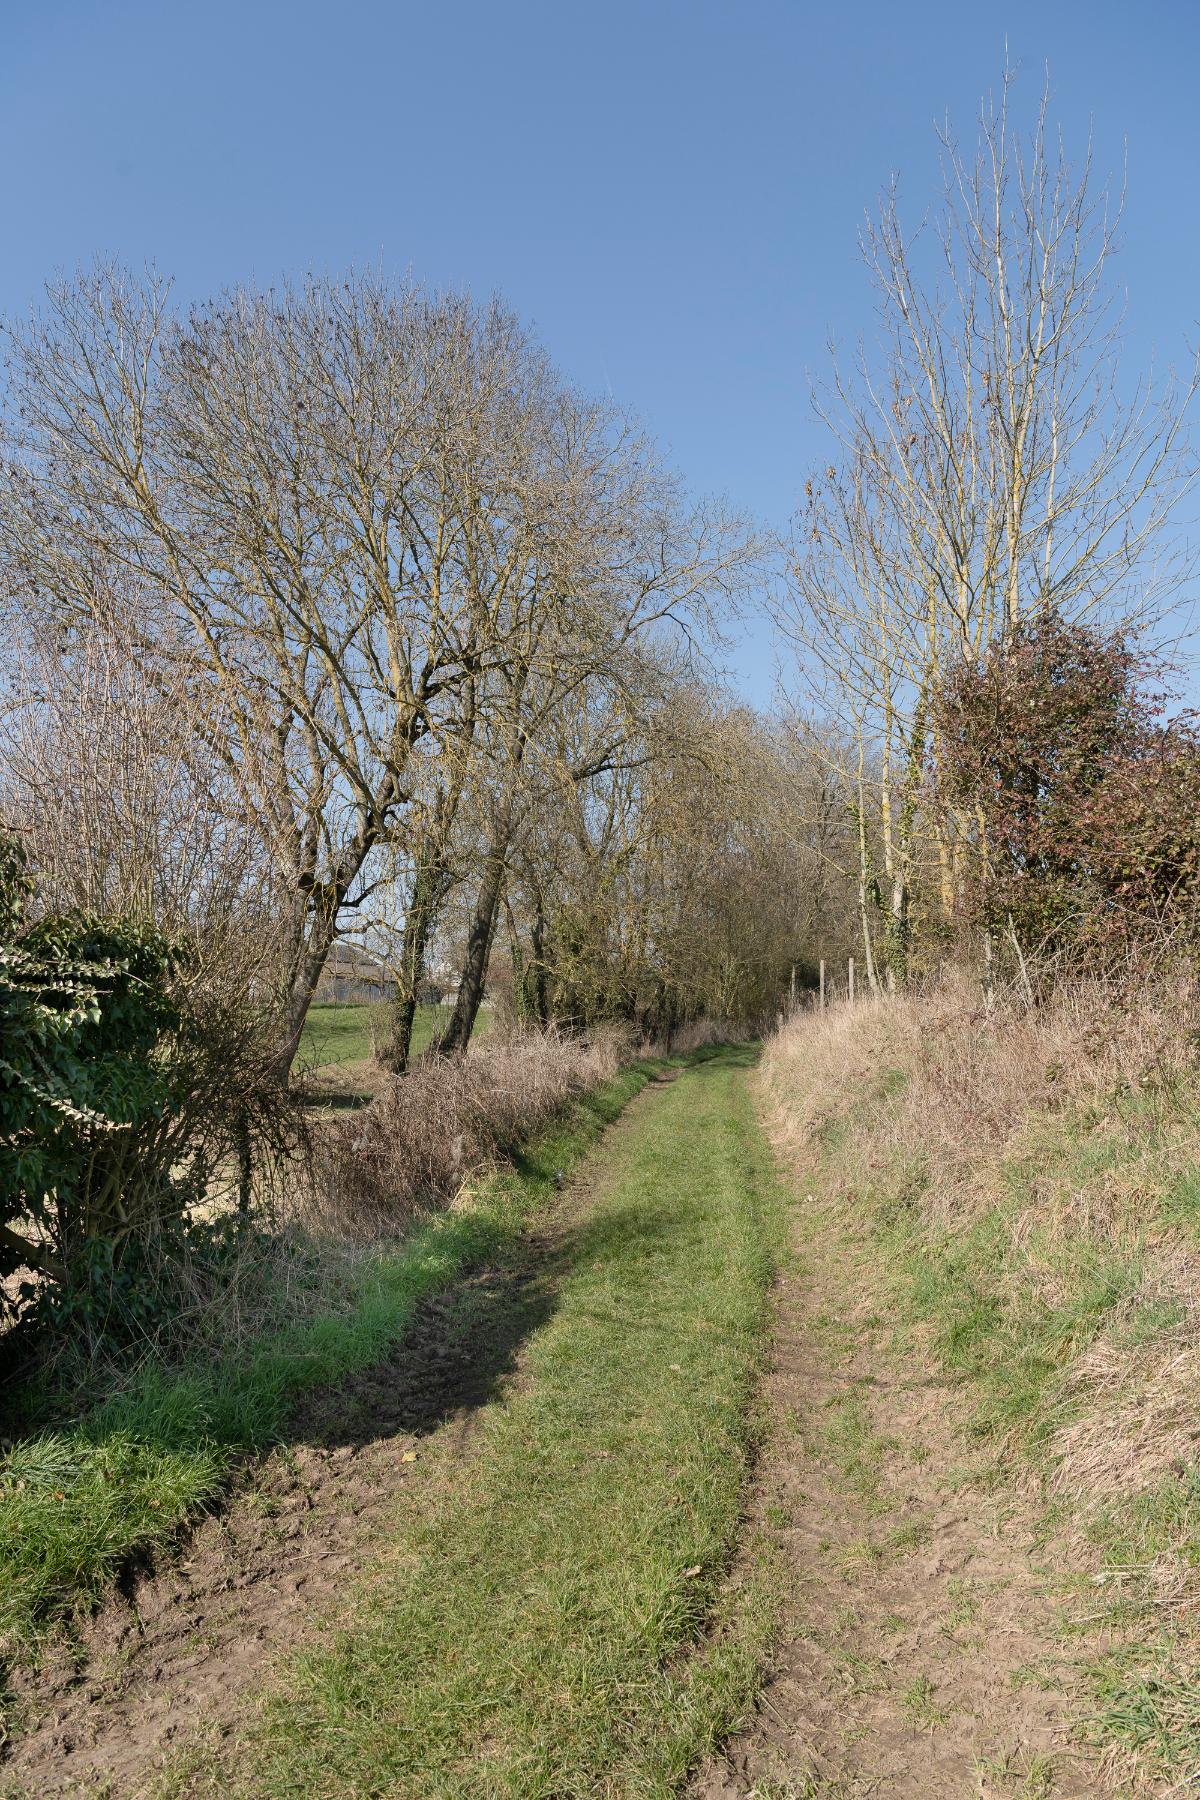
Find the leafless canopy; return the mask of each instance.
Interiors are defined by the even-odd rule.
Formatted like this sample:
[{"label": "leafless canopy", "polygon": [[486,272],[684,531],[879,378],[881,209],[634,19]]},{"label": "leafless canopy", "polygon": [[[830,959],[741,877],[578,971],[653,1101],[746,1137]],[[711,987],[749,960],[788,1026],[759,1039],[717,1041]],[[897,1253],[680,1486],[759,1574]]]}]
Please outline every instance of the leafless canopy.
[{"label": "leafless canopy", "polygon": [[166,282],[106,269],[51,289],[44,312],[11,338],[0,549],[8,591],[41,621],[102,620],[116,606],[146,678],[202,696],[194,710],[266,847],[284,903],[288,1021],[279,1057],[290,1063],[313,989],[338,927],[371,892],[382,855],[401,846],[414,797],[431,792],[431,768],[468,756],[513,714],[514,692],[533,719],[615,660],[635,638],[671,619],[687,630],[740,584],[747,534],[719,508],[689,507],[635,429],[612,407],[567,390],[528,335],[505,309],[368,276],[261,293],[239,292],[178,317]]},{"label": "leafless canopy", "polygon": [[931,705],[946,668],[1009,642],[1018,624],[1034,615],[1093,615],[1148,630],[1176,600],[1189,561],[1167,526],[1196,473],[1184,429],[1199,374],[1191,357],[1181,377],[1129,384],[1120,366],[1121,314],[1111,272],[1122,205],[1094,179],[1090,148],[1075,168],[1051,130],[1045,91],[1027,130],[1018,125],[1013,76],[1007,70],[997,100],[983,105],[975,143],[966,150],[943,131],[943,195],[930,221],[910,232],[894,185],[862,235],[863,255],[877,299],[879,341],[862,347],[852,370],[838,364],[815,402],[836,446],[834,462],[810,481],[795,525],[791,574],[778,615],[784,633],[799,648],[809,707],[828,708],[838,721],[842,777],[859,820],[862,928],[867,969],[874,977],[870,894],[880,891],[889,974],[904,974],[913,886],[923,863],[933,865],[943,914],[950,908],[954,882],[951,848],[933,832],[920,842],[918,803]]}]

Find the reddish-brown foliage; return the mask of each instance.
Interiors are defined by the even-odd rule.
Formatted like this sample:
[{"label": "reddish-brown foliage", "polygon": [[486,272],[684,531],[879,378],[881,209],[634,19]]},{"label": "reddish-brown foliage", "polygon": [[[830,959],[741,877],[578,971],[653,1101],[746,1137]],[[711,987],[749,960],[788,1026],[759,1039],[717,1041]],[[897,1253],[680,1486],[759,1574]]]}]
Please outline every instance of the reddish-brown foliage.
[{"label": "reddish-brown foliage", "polygon": [[980,666],[963,665],[947,683],[935,707],[936,782],[940,800],[964,824],[971,853],[966,907],[976,922],[993,931],[1013,931],[1026,949],[1053,950],[1125,939],[1194,894],[1200,874],[1200,740],[1189,715],[1163,722],[1164,699],[1152,684],[1159,670],[1123,637],[1051,617],[1021,627],[1009,644],[995,646]]}]

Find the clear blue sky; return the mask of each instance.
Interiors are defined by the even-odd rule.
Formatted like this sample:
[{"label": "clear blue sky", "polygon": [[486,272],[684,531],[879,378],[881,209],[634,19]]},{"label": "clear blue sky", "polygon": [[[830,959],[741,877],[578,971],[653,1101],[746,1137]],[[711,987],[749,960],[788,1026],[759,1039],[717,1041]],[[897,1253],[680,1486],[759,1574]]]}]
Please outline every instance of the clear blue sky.
[{"label": "clear blue sky", "polygon": [[[1080,149],[1092,122],[1099,169],[1118,171],[1128,142],[1130,189],[1121,277],[1129,289],[1129,359],[1176,360],[1200,317],[1200,105],[1200,7],[1192,0],[1065,0],[988,6],[938,0],[784,5],[781,0],[556,0],[419,4],[381,0],[0,0],[0,160],[5,182],[0,312],[24,311],[49,273],[107,253],[172,272],[187,298],[228,284],[370,261],[432,281],[499,291],[533,323],[565,372],[636,407],[696,489],[719,491],[781,524],[823,444],[807,405],[808,372],[821,370],[829,331],[852,343],[871,321],[855,235],[864,210],[895,170],[916,216],[933,196],[938,176],[932,123],[948,110],[967,135],[982,91],[995,83],[1007,45],[1031,104],[1049,61],[1057,116]],[[763,633],[740,648],[735,663],[755,698],[769,698],[771,657]]]}]

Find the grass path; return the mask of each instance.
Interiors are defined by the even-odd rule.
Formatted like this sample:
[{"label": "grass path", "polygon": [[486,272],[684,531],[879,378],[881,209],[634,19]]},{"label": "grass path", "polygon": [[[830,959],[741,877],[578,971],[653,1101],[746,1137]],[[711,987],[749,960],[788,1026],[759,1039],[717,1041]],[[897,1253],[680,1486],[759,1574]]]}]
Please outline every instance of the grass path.
[{"label": "grass path", "polygon": [[[1094,1615],[1096,1589],[1085,1592],[1009,1434],[996,1434],[988,1412],[989,1385],[1012,1387],[1016,1361],[1010,1344],[967,1369],[946,1357],[938,1323],[908,1295],[919,1265],[904,1241],[905,1205],[870,1201],[904,1179],[871,1138],[879,1069],[866,1058],[844,1083],[829,1087],[817,1047],[812,1081],[841,1110],[797,1132],[805,1095],[789,1089],[781,1111],[778,1080],[759,1094],[790,1185],[791,1254],[778,1285],[773,1350],[762,1403],[773,1424],[757,1466],[752,1516],[771,1532],[786,1569],[787,1598],[761,1704],[751,1722],[721,1747],[691,1783],[690,1800],[850,1800],[884,1794],[907,1800],[1091,1800],[1127,1790],[1111,1760],[1094,1754],[1080,1665],[1079,1602]],[[961,1313],[972,1293],[951,1267],[938,1291]]]},{"label": "grass path", "polygon": [[751,1437],[751,1401],[761,1361],[779,1203],[745,1086],[749,1052],[733,1050],[688,1068],[668,1090],[645,1094],[602,1149],[593,1202],[576,1229],[554,1316],[530,1342],[520,1388],[486,1420],[484,1446],[462,1483],[431,1472],[428,1507],[405,1512],[392,1545],[325,1642],[292,1666],[239,1773],[243,1793],[501,1796],[668,1795],[745,1705],[754,1687],[764,1616],[709,1643],[704,1636],[735,1548]]},{"label": "grass path", "polygon": [[1074,1735],[1072,1644],[1065,1638],[1053,1552],[1038,1539],[1036,1512],[1024,1497],[1002,1486],[970,1431],[961,1398],[872,1295],[869,1247],[811,1193],[797,1197],[793,1215],[799,1259],[781,1284],[767,1403],[777,1425],[759,1469],[755,1508],[772,1527],[790,1571],[785,1614],[761,1708],[751,1725],[720,1748],[693,1785],[693,1800],[853,1800],[875,1794],[905,1800],[1096,1800],[1110,1789]]},{"label": "grass path", "polygon": [[[500,1253],[555,1193],[556,1171],[573,1166],[651,1076],[651,1065],[640,1063],[586,1097],[526,1148],[517,1173],[483,1182],[473,1205],[445,1212],[354,1268],[353,1280],[330,1292],[327,1309],[234,1348],[226,1358],[163,1370],[150,1363],[124,1390],[66,1426],[20,1438],[0,1461],[0,1666],[28,1662],[48,1626],[68,1612],[98,1601],[121,1572],[169,1552],[183,1530],[222,1496],[239,1462],[286,1438],[292,1409],[309,1393],[334,1386],[380,1361],[405,1334],[421,1301],[446,1289],[462,1272]],[[0,1678],[0,1747],[10,1727],[4,1681]]]},{"label": "grass path", "polygon": [[668,1796],[748,1709],[757,1687],[775,1602],[755,1567],[728,1583],[740,1535],[783,1205],[747,1092],[752,1050],[710,1052],[635,1099],[560,1196],[543,1152],[516,1165],[491,1211],[514,1222],[477,1274],[423,1305],[412,1335],[382,1364],[328,1395],[325,1418],[304,1417],[254,1489],[186,1560],[132,1596],[126,1623],[102,1615],[86,1689],[76,1680],[8,1765],[18,1793],[507,1797]]}]

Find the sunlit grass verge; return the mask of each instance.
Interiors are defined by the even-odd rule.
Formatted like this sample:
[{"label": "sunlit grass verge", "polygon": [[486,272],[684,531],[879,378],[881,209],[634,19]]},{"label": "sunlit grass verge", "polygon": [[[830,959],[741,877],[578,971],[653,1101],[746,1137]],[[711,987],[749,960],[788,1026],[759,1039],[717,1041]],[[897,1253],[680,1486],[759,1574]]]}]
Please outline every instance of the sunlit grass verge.
[{"label": "sunlit grass verge", "polygon": [[572,1104],[567,1114],[521,1151],[519,1180],[499,1175],[484,1183],[470,1204],[433,1218],[401,1243],[381,1246],[340,1269],[335,1311],[277,1331],[228,1359],[165,1373],[150,1369],[123,1393],[89,1412],[74,1427],[18,1441],[0,1463],[0,1656],[9,1661],[35,1653],[41,1629],[75,1605],[91,1605],[120,1568],[166,1547],[226,1489],[238,1459],[262,1450],[284,1434],[289,1407],[299,1396],[372,1364],[402,1335],[420,1299],[447,1285],[459,1270],[495,1255],[555,1189],[555,1174],[577,1161],[659,1065],[642,1061]]},{"label": "sunlit grass verge", "polygon": [[238,1792],[275,1795],[504,1796],[668,1796],[753,1701],[775,1604],[767,1562],[752,1558],[746,1580],[727,1591],[757,1426],[754,1397],[763,1355],[782,1206],[743,1075],[755,1052],[741,1048],[707,1053],[653,1101],[601,1156],[597,1197],[573,1236],[553,1318],[529,1342],[521,1389],[487,1414],[484,1442],[467,1471],[429,1469],[419,1510],[404,1518],[392,1546],[320,1645],[285,1673],[256,1740],[237,1755]]},{"label": "sunlit grass verge", "polygon": [[[891,1220],[879,1229],[878,1250],[893,1257],[901,1307],[921,1326],[944,1369],[962,1381],[980,1441],[996,1447],[998,1468],[1037,1473],[1046,1485],[1046,1537],[1074,1546],[1064,1569],[1065,1634],[1077,1646],[1079,1735],[1102,1750],[1124,1752],[1128,1793],[1157,1792],[1165,1778],[1200,1781],[1200,1649],[1191,1620],[1200,1595],[1195,1572],[1200,1560],[1200,1475],[1190,1459],[1164,1478],[1161,1449],[1150,1441],[1161,1426],[1147,1397],[1147,1370],[1180,1358],[1179,1318],[1145,1245],[1156,1235],[1153,1212],[1135,1229],[1110,1234],[1081,1225],[1073,1237],[1049,1222],[1033,1225],[1025,1169],[1011,1167],[1012,1194],[958,1239],[942,1231],[926,1237]],[[1088,1193],[1086,1133],[1075,1120],[1064,1119],[1042,1137],[1043,1175],[1053,1170],[1076,1195]],[[1143,1407],[1147,1468],[1141,1471],[1112,1399],[1120,1389],[1122,1406]],[[1109,1642],[1098,1655],[1091,1647],[1098,1626]],[[1200,1407],[1192,1402],[1190,1436],[1200,1424]]]},{"label": "sunlit grass verge", "polygon": [[1098,989],[1066,993],[1040,1013],[983,1018],[954,994],[907,999],[790,1026],[768,1049],[766,1091],[780,1141],[797,1150],[813,1204],[835,1217],[865,1284],[875,1289],[902,1330],[958,1384],[965,1412],[996,1479],[1040,1480],[1045,1498],[1044,1529],[1062,1573],[1065,1637],[1077,1664],[1079,1729],[1118,1762],[1132,1792],[1161,1791],[1156,1781],[1200,1781],[1200,1640],[1193,1620],[1200,1612],[1200,1177],[1200,1083],[1194,1062],[1193,995],[1151,990],[1120,1002]]}]

